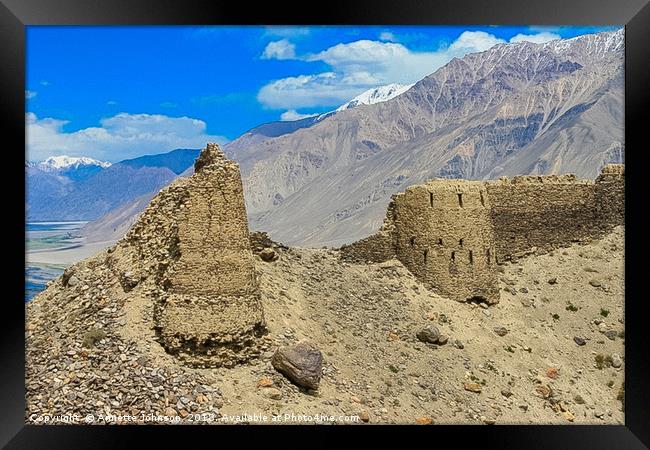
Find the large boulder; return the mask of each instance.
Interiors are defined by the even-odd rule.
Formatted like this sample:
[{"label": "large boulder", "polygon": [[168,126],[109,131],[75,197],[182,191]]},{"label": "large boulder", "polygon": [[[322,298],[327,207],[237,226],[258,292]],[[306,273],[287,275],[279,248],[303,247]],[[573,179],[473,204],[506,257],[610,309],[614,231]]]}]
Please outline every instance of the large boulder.
[{"label": "large boulder", "polygon": [[439,329],[435,326],[431,325],[427,325],[421,329],[416,333],[416,337],[422,342],[436,344],[439,340],[441,336]]},{"label": "large boulder", "polygon": [[297,344],[278,348],[272,358],[271,363],[276,370],[284,375],[292,382],[300,386],[311,389],[317,389],[319,385],[322,374],[323,357],[321,351],[312,344],[308,342],[302,342]]}]

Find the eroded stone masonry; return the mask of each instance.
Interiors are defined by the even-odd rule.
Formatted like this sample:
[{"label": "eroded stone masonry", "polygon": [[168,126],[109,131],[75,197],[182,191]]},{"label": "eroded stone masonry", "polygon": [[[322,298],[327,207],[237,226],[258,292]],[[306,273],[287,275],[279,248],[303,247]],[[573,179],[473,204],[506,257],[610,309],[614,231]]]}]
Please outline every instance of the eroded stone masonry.
[{"label": "eroded stone masonry", "polygon": [[342,257],[359,261],[380,262],[396,257],[420,280],[442,295],[459,301],[478,300],[495,303],[499,300],[497,264],[533,253],[546,251],[599,237],[624,221],[624,165],[606,165],[596,180],[578,180],[574,175],[550,176],[520,176],[487,182],[443,179],[434,179],[422,185],[411,186],[404,192],[393,196],[382,228],[374,235],[341,248]]},{"label": "eroded stone masonry", "polygon": [[258,340],[265,333],[265,322],[251,248],[242,184],[238,164],[227,159],[216,144],[208,144],[195,163],[195,174],[188,178],[181,178],[159,193],[126,236],[126,241],[138,248],[134,259],[151,262],[144,267],[155,267],[156,287],[151,294],[155,304],[154,317],[161,344],[170,352],[191,365],[210,366],[231,366],[259,354]]}]

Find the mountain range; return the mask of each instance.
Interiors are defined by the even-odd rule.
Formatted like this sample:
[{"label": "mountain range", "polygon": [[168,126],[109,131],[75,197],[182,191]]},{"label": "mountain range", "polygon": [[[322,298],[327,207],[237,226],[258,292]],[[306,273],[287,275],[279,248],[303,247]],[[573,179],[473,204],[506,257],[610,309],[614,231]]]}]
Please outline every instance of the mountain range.
[{"label": "mountain range", "polygon": [[147,194],[153,194],[190,166],[198,155],[198,150],[178,149],[168,153],[156,155],[147,155],[113,164],[94,160],[85,157],[79,158],[64,156],[49,158],[42,162],[34,162],[26,164],[27,191],[27,221],[38,221],[94,220],[115,209]]},{"label": "mountain range", "polygon": [[[272,122],[255,127],[224,147],[226,154],[240,164],[251,228],[267,231],[273,239],[293,245],[316,246],[337,246],[369,235],[381,225],[390,196],[410,185],[436,177],[476,179],[489,179],[520,174],[550,174],[573,173],[582,178],[595,178],[604,164],[624,160],[623,88],[624,33],[620,30],[537,44],[528,42],[503,44],[453,60],[413,85],[391,85],[370,90],[331,112],[292,122]],[[130,224],[154,193],[132,190],[130,199],[88,227],[88,235],[113,233],[112,239]],[[181,164],[168,174],[156,180],[162,185],[180,172]],[[66,182],[59,186],[47,179],[56,189],[65,191]],[[184,174],[192,173],[191,161]]]},{"label": "mountain range", "polygon": [[411,185],[436,177],[476,179],[488,179],[520,174],[549,174],[574,173],[581,178],[594,178],[605,163],[623,161],[624,147],[623,101],[624,73],[624,33],[620,30],[537,44],[528,42],[497,45],[486,51],[454,59],[401,94],[387,101],[341,111],[311,126],[280,136],[248,141],[245,146],[236,139],[225,150],[240,163],[252,228],[268,231],[274,239],[290,244],[316,246],[326,245],[337,246],[369,235],[380,226],[391,195]]}]

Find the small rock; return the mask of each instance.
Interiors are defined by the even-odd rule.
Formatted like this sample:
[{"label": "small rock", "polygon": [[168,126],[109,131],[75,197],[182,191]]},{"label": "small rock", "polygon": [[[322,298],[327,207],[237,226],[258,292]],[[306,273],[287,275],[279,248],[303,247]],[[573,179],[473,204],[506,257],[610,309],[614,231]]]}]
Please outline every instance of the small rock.
[{"label": "small rock", "polygon": [[389,332],[387,340],[390,342],[391,342],[395,341],[399,339],[399,335],[396,333],[392,331],[390,332]]},{"label": "small rock", "polygon": [[439,340],[438,338],[438,343],[439,345],[443,345],[447,343],[448,341],[448,336],[444,335],[440,335]]},{"label": "small rock", "polygon": [[426,343],[434,343],[434,344],[439,342],[439,338],[441,337],[439,329],[435,326],[431,325],[428,325],[418,331],[416,335],[419,340]]},{"label": "small rock", "polygon": [[507,398],[508,398],[513,395],[509,388],[503,388],[501,391],[501,395],[502,395]]},{"label": "small rock", "polygon": [[495,424],[496,420],[492,418],[488,418],[484,416],[481,416],[481,421],[487,425],[491,425]]},{"label": "small rock", "polygon": [[615,353],[613,353],[611,358],[612,360],[612,367],[617,368],[621,367],[623,362],[622,358],[619,354]]},{"label": "small rock", "polygon": [[297,385],[312,389],[317,389],[319,385],[322,374],[323,357],[321,351],[312,344],[308,342],[301,342],[297,344],[278,348],[271,360],[273,367]]},{"label": "small rock", "polygon": [[506,335],[508,332],[508,331],[505,327],[501,326],[497,326],[493,328],[493,331],[498,335],[502,337]]},{"label": "small rock", "polygon": [[120,283],[124,291],[124,292],[128,292],[138,285],[139,279],[135,276],[133,272],[127,271],[121,274],[119,278]]},{"label": "small rock", "polygon": [[547,377],[551,378],[552,379],[556,379],[558,375],[558,372],[556,368],[552,367],[551,367],[547,369],[546,373]]},{"label": "small rock", "polygon": [[265,397],[275,400],[278,400],[282,398],[282,392],[279,390],[275,388],[264,388],[262,392]]},{"label": "small rock", "polygon": [[614,330],[610,330],[603,333],[607,338],[611,340],[615,340],[617,335],[617,332]]},{"label": "small rock", "polygon": [[454,346],[459,349],[464,349],[464,344],[459,340],[455,340],[454,342]]},{"label": "small rock", "polygon": [[580,337],[577,337],[577,336],[573,338],[574,342],[579,346],[583,346],[586,344],[586,340]]},{"label": "small rock", "polygon": [[416,424],[421,425],[429,425],[433,424],[433,419],[429,417],[424,416],[416,418]]},{"label": "small rock", "polygon": [[601,287],[602,285],[600,281],[595,279],[593,279],[589,281],[589,284],[594,287]]},{"label": "small rock", "polygon": [[532,299],[524,298],[526,299],[522,299],[521,302],[522,306],[527,307],[532,307],[533,305],[533,301]]},{"label": "small rock", "polygon": [[569,411],[565,411],[563,414],[566,420],[570,422],[573,422],[575,418],[574,414]]},{"label": "small rock", "polygon": [[273,381],[269,378],[268,377],[264,377],[259,380],[257,385],[259,386],[257,387],[269,387],[273,385]]},{"label": "small rock", "polygon": [[548,279],[548,284],[553,285],[557,284],[557,278],[555,277]]},{"label": "small rock", "polygon": [[367,411],[363,411],[359,413],[359,417],[362,422],[367,423],[370,421],[370,417],[368,412]]},{"label": "small rock", "polygon": [[266,262],[270,262],[274,261],[278,259],[278,256],[276,252],[271,248],[264,248],[261,252],[260,250],[259,256],[262,260]]},{"label": "small rock", "polygon": [[523,293],[527,293],[530,291],[525,287],[523,287],[519,289],[519,292]]},{"label": "small rock", "polygon": [[552,392],[551,388],[545,385],[538,385],[535,390],[538,394],[544,398],[549,398]]},{"label": "small rock", "polygon": [[73,275],[68,279],[67,284],[68,286],[72,287],[76,286],[79,282],[79,279],[75,276]]},{"label": "small rock", "polygon": [[464,389],[471,392],[480,393],[482,389],[481,390],[481,385],[477,383],[465,382],[464,385]]}]

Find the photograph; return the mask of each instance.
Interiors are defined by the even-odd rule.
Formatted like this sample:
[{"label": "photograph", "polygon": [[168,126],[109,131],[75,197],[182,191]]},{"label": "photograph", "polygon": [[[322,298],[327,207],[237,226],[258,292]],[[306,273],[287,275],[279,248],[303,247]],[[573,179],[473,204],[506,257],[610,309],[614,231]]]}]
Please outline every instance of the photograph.
[{"label": "photograph", "polygon": [[625,425],[625,275],[626,29],[625,25],[567,25],[26,25],[25,30],[25,295],[25,425],[32,425],[577,425]]}]

